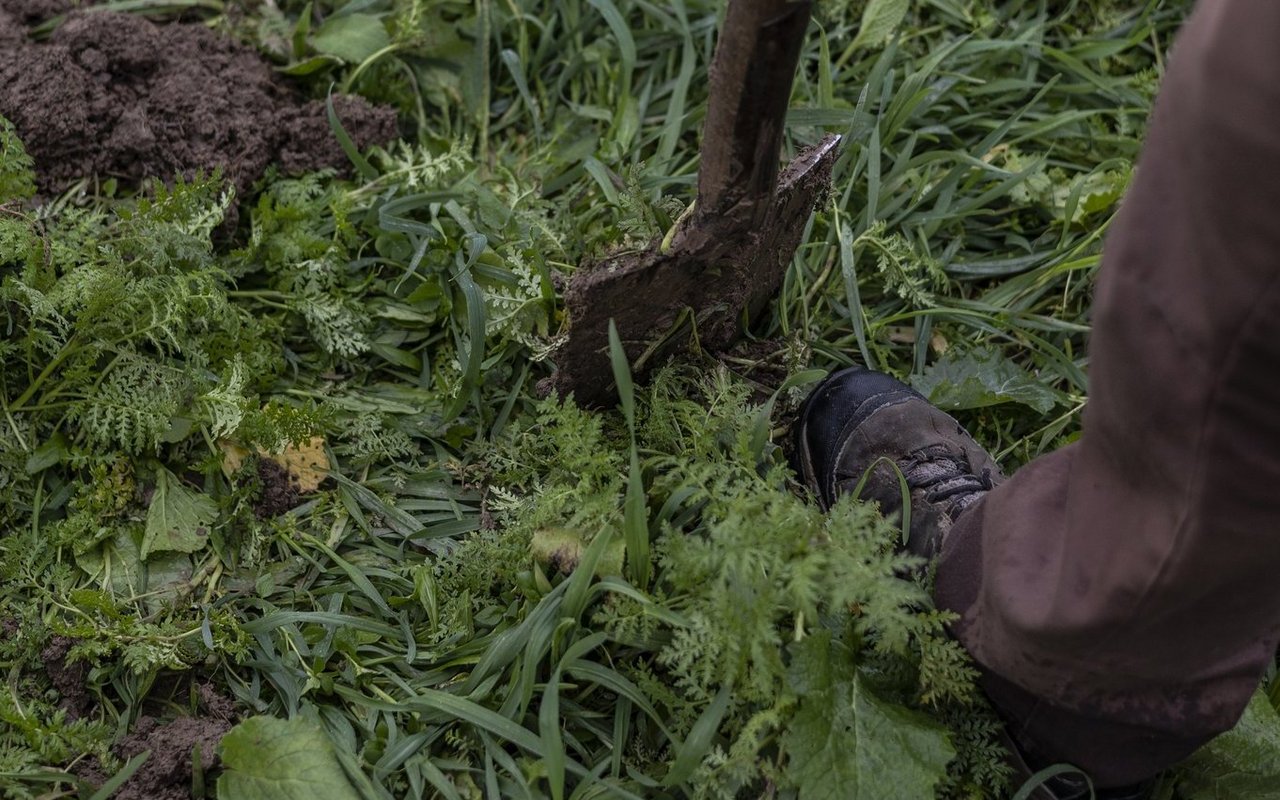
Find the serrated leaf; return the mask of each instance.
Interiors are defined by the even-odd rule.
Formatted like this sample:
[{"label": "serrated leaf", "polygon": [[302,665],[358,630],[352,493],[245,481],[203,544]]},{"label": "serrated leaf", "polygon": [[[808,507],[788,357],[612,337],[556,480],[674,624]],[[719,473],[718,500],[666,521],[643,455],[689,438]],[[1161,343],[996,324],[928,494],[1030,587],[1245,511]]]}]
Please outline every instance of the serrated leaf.
[{"label": "serrated leaf", "polygon": [[793,659],[788,674],[788,684],[802,699],[781,743],[788,755],[787,775],[798,791],[799,800],[917,800],[934,796],[935,787],[946,775],[946,766],[956,756],[945,729],[922,714],[877,698],[852,667],[852,654],[831,643],[828,632],[813,635],[792,647]]},{"label": "serrated leaf", "polygon": [[854,41],[850,46],[851,49],[882,44],[893,32],[905,17],[909,7],[909,0],[870,0],[863,13],[858,33]]},{"label": "serrated leaf", "polygon": [[1262,691],[1255,694],[1240,720],[1233,729],[1217,737],[1186,761],[1179,769],[1180,777],[1178,788],[1184,800],[1273,800],[1280,782],[1280,716]]},{"label": "serrated leaf", "polygon": [[324,731],[311,722],[297,718],[289,720],[260,716],[243,721],[224,736],[218,746],[224,770],[218,781],[218,797],[239,800],[359,800],[359,795],[352,786],[338,760],[331,741]]},{"label": "serrated leaf", "polygon": [[940,408],[951,410],[977,408],[1013,402],[1029,406],[1041,414],[1048,412],[1063,399],[1061,394],[1045,384],[995,349],[983,347],[961,354],[948,353],[918,376],[913,376],[911,380],[913,387]]},{"label": "serrated leaf", "polygon": [[390,40],[385,27],[379,18],[369,14],[354,13],[328,19],[318,30],[312,40],[312,45],[317,52],[339,58],[350,63],[358,64],[389,45]]},{"label": "serrated leaf", "polygon": [[141,548],[141,558],[145,561],[151,553],[166,551],[190,553],[201,549],[206,543],[209,529],[217,515],[217,507],[212,499],[186,487],[175,475],[161,467],[157,472],[156,485],[147,514],[145,531]]}]

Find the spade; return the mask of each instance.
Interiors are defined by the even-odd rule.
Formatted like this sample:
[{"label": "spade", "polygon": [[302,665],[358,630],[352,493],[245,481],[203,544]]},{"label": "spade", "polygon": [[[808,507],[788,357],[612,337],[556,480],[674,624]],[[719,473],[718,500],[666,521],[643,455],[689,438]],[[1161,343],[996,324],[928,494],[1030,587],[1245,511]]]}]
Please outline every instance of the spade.
[{"label": "spade", "polygon": [[612,319],[634,374],[639,378],[674,354],[695,350],[718,354],[729,347],[778,292],[813,208],[827,194],[840,137],[831,135],[801,153],[779,174],[781,137],[794,74],[813,6],[812,0],[730,0],[711,66],[708,108],[703,130],[696,202],[669,236],[642,251],[618,254],[574,273],[564,294],[569,334],[555,354],[556,371],[551,383],[563,395],[572,392],[581,405],[598,406],[615,400],[607,332]]}]

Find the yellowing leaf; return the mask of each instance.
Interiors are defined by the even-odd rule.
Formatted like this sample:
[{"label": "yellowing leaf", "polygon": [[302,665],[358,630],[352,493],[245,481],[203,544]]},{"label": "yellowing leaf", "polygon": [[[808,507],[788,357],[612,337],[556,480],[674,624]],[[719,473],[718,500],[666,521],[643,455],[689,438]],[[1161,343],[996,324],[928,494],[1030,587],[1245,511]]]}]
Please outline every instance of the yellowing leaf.
[{"label": "yellowing leaf", "polygon": [[302,445],[286,447],[282,453],[271,457],[282,465],[297,479],[299,491],[303,493],[315,492],[327,476],[327,471],[331,466],[324,448],[324,439],[320,437],[313,437]]},{"label": "yellowing leaf", "polygon": [[[299,492],[304,494],[314,492],[328,475],[331,464],[325,451],[325,440],[317,435],[300,445],[288,445],[280,454],[270,454],[260,448],[256,451],[259,457],[273,460],[292,475],[296,482]],[[230,477],[240,470],[250,454],[249,450],[233,442],[223,440],[218,443],[223,453],[222,467],[224,474]]]},{"label": "yellowing leaf", "polygon": [[[530,545],[531,554],[538,563],[564,575],[569,575],[577,568],[587,544],[579,531],[562,528],[544,528],[534,533]],[[596,566],[595,575],[602,577],[621,574],[625,553],[625,542],[620,539],[610,543]]]},{"label": "yellowing leaf", "polygon": [[249,455],[251,451],[226,439],[218,441],[218,445],[223,454],[222,463],[222,471],[229,479],[243,467],[244,462]]}]

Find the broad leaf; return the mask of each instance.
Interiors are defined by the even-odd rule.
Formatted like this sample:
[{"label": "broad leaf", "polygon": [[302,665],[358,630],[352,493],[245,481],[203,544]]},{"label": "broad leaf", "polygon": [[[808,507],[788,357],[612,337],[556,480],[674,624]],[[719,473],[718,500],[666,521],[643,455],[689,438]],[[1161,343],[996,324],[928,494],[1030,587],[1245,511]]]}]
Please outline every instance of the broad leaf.
[{"label": "broad leaf", "polygon": [[1217,737],[1180,766],[1179,795],[1187,800],[1274,800],[1280,785],[1280,716],[1262,691],[1257,692],[1237,725],[1231,730]]},{"label": "broad leaf", "polygon": [[145,531],[141,547],[141,559],[146,560],[151,553],[164,551],[195,552],[205,545],[210,527],[217,515],[216,505],[212,499],[188,488],[174,475],[163,467],[157,473],[156,485],[147,514]]},{"label": "broad leaf", "polygon": [[945,777],[947,765],[956,754],[943,727],[922,714],[878,699],[852,667],[852,654],[830,642],[829,634],[818,633],[795,646],[788,678],[792,689],[802,698],[782,742],[789,758],[787,772],[801,800],[917,800],[934,796],[934,787]]},{"label": "broad leaf", "polygon": [[920,375],[911,378],[912,385],[938,407],[946,409],[970,409],[1012,402],[1027,405],[1042,414],[1049,412],[1061,399],[1061,393],[1049,387],[995,349],[983,347],[961,355],[947,354]]},{"label": "broad leaf", "polygon": [[909,0],[870,0],[864,10],[857,36],[850,46],[851,49],[882,44],[893,32],[905,17],[909,7]]},{"label": "broad leaf", "polygon": [[218,797],[238,800],[358,800],[359,795],[352,786],[339,762],[331,741],[325,732],[313,723],[303,719],[284,720],[272,717],[258,716],[243,721],[224,736],[219,746],[224,771],[218,781]]},{"label": "broad leaf", "polygon": [[115,536],[101,543],[98,547],[76,555],[76,564],[100,583],[101,587],[118,597],[146,596],[144,602],[149,610],[158,610],[175,595],[179,588],[191,580],[193,571],[190,556],[184,553],[172,552],[154,556],[144,564],[140,555],[138,531],[127,528],[118,531]]},{"label": "broad leaf", "polygon": [[27,460],[26,465],[26,473],[35,474],[63,462],[67,455],[67,442],[65,436],[60,432],[55,432],[48,440],[37,448]]},{"label": "broad leaf", "polygon": [[355,13],[331,18],[322,25],[313,38],[312,45],[320,53],[336,57],[348,62],[358,64],[389,45],[390,41],[386,29],[379,18],[368,14]]}]

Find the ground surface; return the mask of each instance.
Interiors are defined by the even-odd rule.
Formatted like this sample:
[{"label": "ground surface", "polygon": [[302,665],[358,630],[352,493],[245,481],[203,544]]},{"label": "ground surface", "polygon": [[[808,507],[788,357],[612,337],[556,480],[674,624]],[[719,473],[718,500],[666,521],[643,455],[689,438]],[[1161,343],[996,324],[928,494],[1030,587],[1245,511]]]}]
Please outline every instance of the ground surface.
[{"label": "ground surface", "polygon": [[[821,515],[785,468],[786,424],[808,386],[830,368],[861,362],[897,373],[956,414],[1010,469],[1075,437],[1086,396],[1089,293],[1107,223],[1128,182],[1183,2],[824,2],[804,47],[784,139],[787,158],[831,132],[845,137],[832,185],[766,313],[730,354],[693,355],[637,384],[602,336],[619,407],[591,412],[545,392],[566,326],[565,280],[578,266],[661,241],[691,201],[718,3],[363,1],[355,4],[113,3],[108,10],[3,0],[0,13],[0,281],[0,796],[257,798],[552,797],[1010,798],[1015,793],[970,666],[893,544],[901,532],[855,502]],[[1236,729],[1160,779],[1160,799],[1270,798],[1280,777],[1280,683],[1270,682]],[[689,319],[654,337],[697,335]]]},{"label": "ground surface", "polygon": [[[36,162],[40,188],[54,193],[75,180],[90,176],[134,183],[146,177],[170,178],[220,168],[227,179],[243,195],[273,162],[289,175],[348,164],[330,129],[322,100],[305,101],[253,50],[197,24],[175,23],[158,26],[138,16],[107,11],[74,12],[46,38],[29,39],[26,26],[61,8],[47,2],[31,3],[10,0],[0,11],[0,110],[13,124]],[[385,144],[397,137],[394,111],[374,108],[360,98],[342,97],[335,106],[357,145]]]}]

